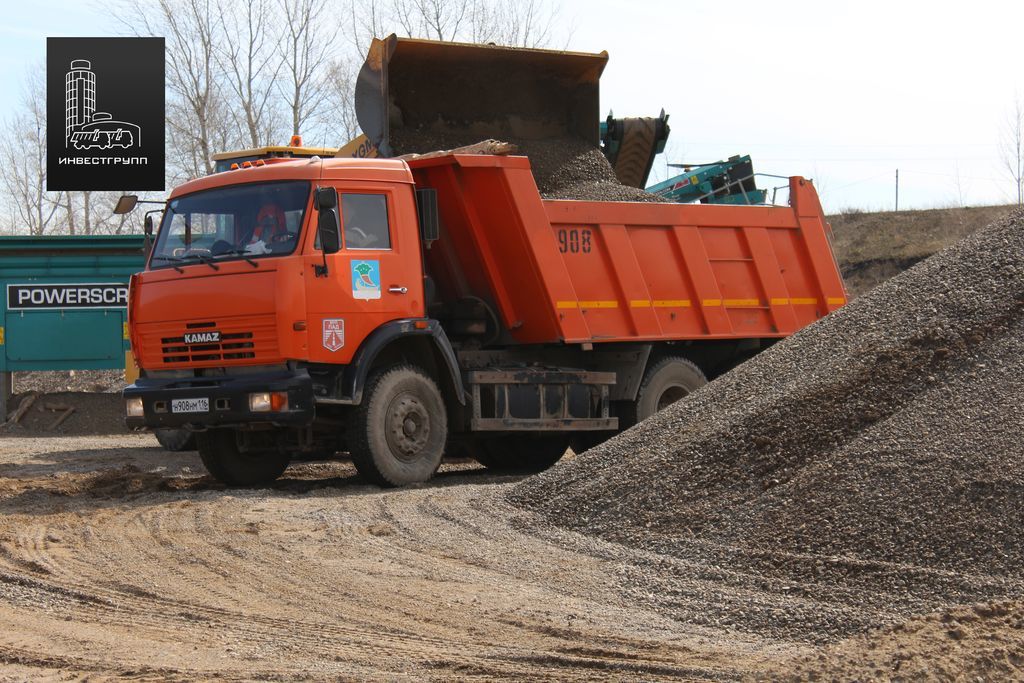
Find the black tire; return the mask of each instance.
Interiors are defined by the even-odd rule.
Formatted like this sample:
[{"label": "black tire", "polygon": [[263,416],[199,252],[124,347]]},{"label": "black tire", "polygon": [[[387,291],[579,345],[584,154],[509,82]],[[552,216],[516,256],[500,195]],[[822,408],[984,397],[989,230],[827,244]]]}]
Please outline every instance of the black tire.
[{"label": "black tire", "polygon": [[219,481],[229,486],[254,486],[268,484],[276,480],[287,468],[290,458],[288,453],[275,450],[265,450],[254,452],[240,452],[235,431],[228,429],[217,429],[196,434],[197,446],[201,460],[210,474]]},{"label": "black tire", "polygon": [[196,450],[196,443],[195,434],[185,429],[156,429],[154,433],[161,446],[166,450],[175,452],[190,451]]},{"label": "black tire", "polygon": [[627,424],[621,426],[625,428],[642,421],[659,411],[699,389],[708,382],[704,374],[696,364],[684,358],[672,356],[664,358],[651,365],[646,371],[638,391],[637,397],[624,417]]},{"label": "black tire", "polygon": [[376,372],[367,383],[362,403],[351,415],[346,433],[351,458],[361,475],[372,482],[382,486],[399,486],[428,480],[435,474],[442,460],[447,439],[447,416],[444,401],[437,384],[418,367],[410,365],[400,365]]},{"label": "black tire", "polygon": [[569,447],[569,437],[562,435],[535,437],[514,435],[497,438],[482,439],[474,450],[474,458],[489,470],[502,472],[538,472],[548,469],[560,460]]}]

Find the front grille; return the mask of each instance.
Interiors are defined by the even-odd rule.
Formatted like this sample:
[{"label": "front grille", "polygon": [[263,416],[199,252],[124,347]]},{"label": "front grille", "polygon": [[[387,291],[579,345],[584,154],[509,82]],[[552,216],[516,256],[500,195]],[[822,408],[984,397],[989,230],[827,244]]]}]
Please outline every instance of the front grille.
[{"label": "front grille", "polygon": [[[255,358],[255,345],[253,341],[253,332],[221,333],[221,342],[189,345],[185,344],[183,336],[162,338],[161,343],[164,363],[201,362]],[[213,327],[212,323],[202,327]]]},{"label": "front grille", "polygon": [[[159,365],[194,365],[203,366],[260,361],[276,361],[279,351],[276,332],[276,322],[273,316],[248,316],[186,323],[160,323],[144,326],[139,335],[143,350],[143,357],[151,363]],[[209,341],[209,335],[191,344],[185,341],[186,336],[197,335],[207,332],[219,332],[219,341]]]}]

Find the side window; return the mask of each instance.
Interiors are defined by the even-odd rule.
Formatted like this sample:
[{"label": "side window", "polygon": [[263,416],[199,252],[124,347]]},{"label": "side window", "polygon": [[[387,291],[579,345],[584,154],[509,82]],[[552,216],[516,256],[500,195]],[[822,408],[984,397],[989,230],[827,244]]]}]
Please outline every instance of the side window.
[{"label": "side window", "polygon": [[378,250],[391,248],[386,194],[342,194],[341,199],[345,246],[346,249],[371,249]]}]

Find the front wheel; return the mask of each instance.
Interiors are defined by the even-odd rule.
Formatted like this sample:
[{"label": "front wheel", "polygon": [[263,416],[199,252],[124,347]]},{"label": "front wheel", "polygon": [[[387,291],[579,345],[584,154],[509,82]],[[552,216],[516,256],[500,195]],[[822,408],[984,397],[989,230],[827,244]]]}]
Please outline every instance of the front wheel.
[{"label": "front wheel", "polygon": [[430,480],[441,463],[447,439],[447,416],[444,402],[437,384],[418,367],[411,365],[401,365],[379,371],[368,381],[362,404],[352,413],[346,434],[351,458],[361,475],[380,486],[398,486]]},{"label": "front wheel", "polygon": [[196,450],[196,441],[194,433],[186,429],[156,429],[154,433],[157,440],[164,449],[173,452],[189,451]]},{"label": "front wheel", "polygon": [[240,450],[236,433],[229,429],[217,429],[196,433],[196,439],[199,455],[205,467],[214,478],[229,486],[253,486],[272,483],[287,469],[290,457],[287,453],[276,450],[264,450],[249,452]]}]

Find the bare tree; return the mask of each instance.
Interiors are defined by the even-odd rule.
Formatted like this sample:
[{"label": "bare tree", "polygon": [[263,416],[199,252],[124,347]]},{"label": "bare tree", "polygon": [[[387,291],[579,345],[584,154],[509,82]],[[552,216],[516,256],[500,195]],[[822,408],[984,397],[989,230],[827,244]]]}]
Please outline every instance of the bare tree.
[{"label": "bare tree", "polygon": [[1007,116],[1002,133],[1002,158],[1005,170],[1014,183],[1016,194],[1016,201],[1018,206],[1024,205],[1024,100],[1016,94],[1011,108]]},{"label": "bare tree", "polygon": [[963,208],[967,205],[965,199],[968,195],[970,190],[970,184],[965,184],[962,179],[958,160],[955,164],[953,179],[952,183],[956,198],[956,207]]},{"label": "bare tree", "polygon": [[396,32],[412,37],[446,41],[464,41],[526,47],[544,47],[551,44],[556,28],[560,24],[558,5],[548,0],[352,0],[349,10],[351,14],[350,37],[359,54],[365,53],[370,39]]},{"label": "bare tree", "polygon": [[394,31],[385,27],[390,25],[389,14],[389,6],[375,0],[350,0],[348,10],[350,17],[348,31],[350,41],[357,55],[365,55],[369,49],[370,41],[375,37],[381,37]]},{"label": "bare tree", "polygon": [[414,37],[423,37],[443,41],[453,41],[461,37],[463,28],[471,14],[472,0],[394,0],[393,7],[395,18],[399,21],[407,35]]},{"label": "bare tree", "polygon": [[325,146],[328,140],[334,144],[354,139],[360,133],[354,105],[354,90],[358,66],[354,61],[344,58],[338,58],[328,66],[326,81],[329,96],[330,106],[325,108],[319,128],[323,131]]},{"label": "bare tree", "polygon": [[249,146],[256,147],[270,143],[276,136],[279,123],[273,83],[283,66],[279,58],[279,36],[275,30],[276,23],[269,0],[243,0],[236,2],[218,0],[219,31],[222,35],[233,39],[216,41],[218,63],[232,94],[231,119],[237,128],[246,132]]},{"label": "bare tree", "polygon": [[112,209],[121,192],[74,191],[46,191],[46,124],[44,72],[42,65],[36,65],[27,72],[24,95],[20,101],[18,113],[3,124],[0,134],[0,203],[4,208],[2,226],[3,233],[39,235],[50,234],[85,235],[99,233],[121,232],[130,227],[125,216],[114,216]]},{"label": "bare tree", "polygon": [[0,136],[0,180],[13,225],[9,226],[13,232],[27,231],[30,235],[41,235],[52,229],[59,219],[63,193],[46,191],[46,130],[45,85],[40,75],[44,70],[40,65],[27,71],[27,78],[20,112],[5,123],[3,132]]},{"label": "bare tree", "polygon": [[240,137],[232,122],[222,94],[229,89],[219,81],[218,46],[228,39],[222,33],[218,24],[218,8],[216,0],[121,0],[114,8],[114,14],[132,34],[164,36],[166,40],[167,82],[168,96],[166,122],[172,145],[170,176],[177,181],[198,177],[213,172],[212,152],[222,149],[221,145]]},{"label": "bare tree", "polygon": [[280,8],[283,13],[283,34],[279,53],[283,61],[283,76],[280,89],[291,115],[291,135],[299,134],[307,121],[316,121],[321,114],[330,94],[325,73],[335,49],[339,28],[327,10],[329,6],[319,0],[279,0]]},{"label": "bare tree", "polygon": [[543,0],[474,0],[470,9],[468,25],[470,41],[480,43],[494,43],[504,45],[524,47],[545,47],[551,44],[555,27],[558,23],[558,6]]}]

